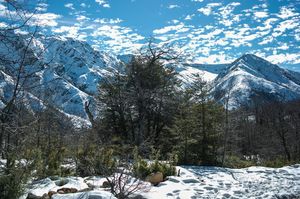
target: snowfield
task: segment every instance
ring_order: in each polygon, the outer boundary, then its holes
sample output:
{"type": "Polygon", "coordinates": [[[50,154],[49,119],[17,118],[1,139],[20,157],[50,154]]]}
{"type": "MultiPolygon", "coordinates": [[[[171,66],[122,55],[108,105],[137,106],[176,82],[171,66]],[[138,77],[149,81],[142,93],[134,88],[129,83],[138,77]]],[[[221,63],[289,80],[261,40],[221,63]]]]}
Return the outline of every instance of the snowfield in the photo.
{"type": "MultiPolygon", "coordinates": [[[[148,191],[142,191],[137,195],[144,196],[141,198],[152,199],[174,198],[178,199],[199,198],[215,198],[224,199],[228,198],[267,199],[265,198],[274,199],[278,198],[295,199],[300,198],[300,164],[275,169],[264,167],[252,167],[240,169],[234,169],[215,167],[191,166],[178,166],[176,170],[180,171],[180,176],[171,176],[165,181],[156,186],[150,186],[149,183],[145,183],[149,187],[148,191]]],[[[89,177],[85,178],[77,177],[68,177],[64,179],[67,183],[62,186],[58,186],[56,182],[47,178],[31,184],[26,194],[21,198],[26,198],[29,192],[37,196],[41,196],[50,191],[56,191],[61,188],[75,188],[78,190],[86,190],[91,186],[95,187],[93,191],[84,191],[79,193],[67,194],[56,194],[51,197],[55,199],[81,199],[98,198],[96,199],[115,198],[105,189],[100,187],[106,178],[98,177],[89,177]]]]}

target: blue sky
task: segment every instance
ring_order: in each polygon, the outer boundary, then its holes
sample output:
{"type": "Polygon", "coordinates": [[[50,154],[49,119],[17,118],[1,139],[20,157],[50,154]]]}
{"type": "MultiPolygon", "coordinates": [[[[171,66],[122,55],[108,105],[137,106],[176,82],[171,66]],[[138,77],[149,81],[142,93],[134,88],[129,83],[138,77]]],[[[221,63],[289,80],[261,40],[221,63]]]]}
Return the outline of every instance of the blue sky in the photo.
{"type": "Polygon", "coordinates": [[[189,56],[187,61],[201,63],[228,63],[245,53],[253,53],[281,66],[300,71],[300,0],[253,0],[231,1],[225,0],[221,1],[205,0],[80,0],[49,0],[40,2],[37,6],[39,13],[35,23],[40,25],[45,31],[67,37],[71,37],[86,41],[91,44],[94,48],[118,54],[136,52],[151,37],[155,37],[158,44],[173,43],[176,48],[189,56]]]}

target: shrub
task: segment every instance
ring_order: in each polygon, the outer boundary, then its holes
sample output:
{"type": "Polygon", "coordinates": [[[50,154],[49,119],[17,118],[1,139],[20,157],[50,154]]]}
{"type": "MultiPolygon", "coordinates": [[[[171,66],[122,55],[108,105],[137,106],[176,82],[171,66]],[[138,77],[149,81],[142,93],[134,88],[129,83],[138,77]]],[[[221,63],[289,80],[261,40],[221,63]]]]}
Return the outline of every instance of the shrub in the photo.
{"type": "Polygon", "coordinates": [[[9,161],[12,163],[10,164],[9,164],[7,168],[0,170],[0,198],[3,199],[17,199],[23,194],[24,190],[24,185],[26,184],[28,177],[30,173],[25,166],[20,163],[15,163],[18,162],[13,159],[9,161]]]}
{"type": "Polygon", "coordinates": [[[24,190],[24,188],[22,182],[22,181],[18,175],[19,174],[13,173],[9,173],[11,174],[4,174],[6,175],[0,174],[0,198],[3,199],[15,199],[19,198],[22,194],[24,190]]]}
{"type": "Polygon", "coordinates": [[[114,152],[112,149],[98,149],[93,146],[89,147],[85,149],[81,149],[78,153],[77,158],[77,164],[76,173],[82,177],[94,175],[110,175],[115,168],[116,166],[116,160],[113,158],[114,152]]]}
{"type": "Polygon", "coordinates": [[[111,149],[107,149],[109,150],[102,149],[97,155],[95,161],[95,174],[100,175],[111,175],[116,168],[116,161],[113,157],[113,155],[114,151],[111,149]]]}
{"type": "Polygon", "coordinates": [[[142,179],[146,178],[151,172],[150,168],[148,164],[145,160],[141,159],[139,159],[134,161],[133,170],[134,176],[135,176],[142,179]]]}
{"type": "Polygon", "coordinates": [[[234,156],[229,156],[227,157],[224,165],[225,167],[234,168],[243,168],[253,166],[257,165],[256,164],[254,161],[248,160],[244,160],[237,156],[232,155],[234,156]]]}
{"type": "Polygon", "coordinates": [[[262,165],[268,167],[278,168],[288,165],[296,164],[298,162],[294,161],[288,161],[284,159],[286,158],[277,158],[273,160],[266,160],[262,162],[262,165]]]}
{"type": "Polygon", "coordinates": [[[133,172],[135,176],[139,178],[144,179],[152,173],[160,172],[163,174],[164,178],[168,176],[176,175],[176,167],[173,165],[176,165],[176,156],[170,156],[170,160],[167,162],[163,162],[158,160],[159,158],[159,151],[155,153],[156,154],[151,157],[156,159],[155,160],[151,160],[148,162],[144,160],[137,154],[137,150],[135,150],[134,157],[133,172]]]}

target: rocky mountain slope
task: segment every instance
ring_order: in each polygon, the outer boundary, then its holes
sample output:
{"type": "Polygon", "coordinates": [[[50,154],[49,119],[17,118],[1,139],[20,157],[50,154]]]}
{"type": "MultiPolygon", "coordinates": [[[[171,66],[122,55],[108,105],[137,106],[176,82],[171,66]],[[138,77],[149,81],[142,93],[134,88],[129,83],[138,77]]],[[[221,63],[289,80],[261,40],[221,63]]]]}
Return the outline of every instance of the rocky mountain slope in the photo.
{"type": "Polygon", "coordinates": [[[224,104],[227,100],[230,108],[234,108],[245,105],[253,105],[258,102],[261,103],[264,101],[277,100],[284,101],[296,99],[300,98],[300,73],[284,69],[252,54],[245,54],[226,67],[225,70],[221,71],[213,82],[212,91],[214,98],[224,104]]]}
{"type": "MultiPolygon", "coordinates": [[[[108,74],[120,64],[120,61],[115,57],[103,52],[96,51],[87,43],[71,39],[67,39],[59,37],[39,37],[30,43],[29,50],[26,50],[29,38],[24,35],[17,36],[11,33],[10,39],[4,42],[0,42],[0,56],[5,60],[9,60],[9,64],[4,61],[0,62],[0,104],[3,108],[6,102],[10,100],[16,80],[20,66],[22,63],[22,55],[26,51],[26,58],[23,65],[21,75],[21,84],[25,91],[18,94],[25,96],[28,108],[35,110],[44,108],[48,105],[55,107],[73,119],[82,123],[88,123],[87,116],[84,110],[84,105],[86,101],[90,101],[94,102],[93,98],[97,91],[97,87],[98,83],[103,76],[108,74]]],[[[91,109],[95,106],[92,102],[91,109]]],[[[92,110],[96,115],[96,110],[92,110]]]]}

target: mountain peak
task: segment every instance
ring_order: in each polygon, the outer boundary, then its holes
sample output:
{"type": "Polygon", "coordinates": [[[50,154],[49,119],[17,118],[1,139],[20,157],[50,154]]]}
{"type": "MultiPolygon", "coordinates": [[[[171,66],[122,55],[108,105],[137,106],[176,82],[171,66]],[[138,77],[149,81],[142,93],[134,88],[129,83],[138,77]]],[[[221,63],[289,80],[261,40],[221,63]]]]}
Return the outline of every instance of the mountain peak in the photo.
{"type": "Polygon", "coordinates": [[[251,104],[251,99],[259,97],[262,101],[267,99],[282,100],[292,100],[300,97],[300,84],[299,73],[280,68],[278,65],[273,64],[262,58],[252,54],[245,54],[232,63],[229,68],[217,76],[214,83],[214,97],[218,100],[224,103],[226,93],[230,93],[231,97],[230,102],[230,107],[238,107],[242,105],[247,105],[251,104]]]}
{"type": "Polygon", "coordinates": [[[273,66],[275,65],[262,58],[253,54],[243,54],[238,60],[237,58],[237,62],[241,60],[246,63],[253,66],[260,67],[268,65],[267,66],[273,65],[273,66]]]}

